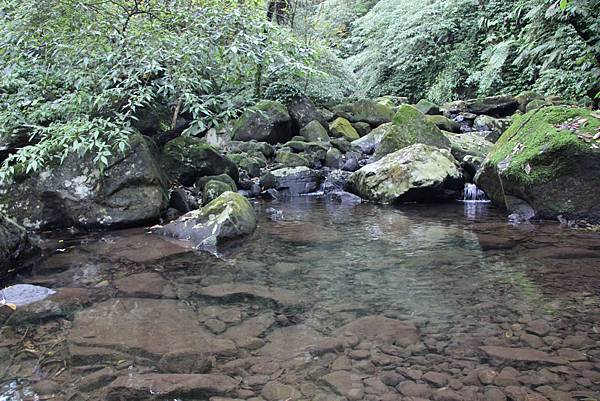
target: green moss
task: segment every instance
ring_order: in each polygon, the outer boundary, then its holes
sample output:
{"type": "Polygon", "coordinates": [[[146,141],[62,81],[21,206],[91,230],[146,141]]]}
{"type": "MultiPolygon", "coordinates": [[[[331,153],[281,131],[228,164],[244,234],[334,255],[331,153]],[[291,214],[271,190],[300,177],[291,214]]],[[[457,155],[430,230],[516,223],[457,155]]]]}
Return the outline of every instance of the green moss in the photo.
{"type": "Polygon", "coordinates": [[[309,166],[310,164],[309,160],[302,155],[283,150],[277,151],[276,161],[286,167],[290,167],[309,166]]]}
{"type": "Polygon", "coordinates": [[[589,110],[554,106],[532,111],[522,116],[517,116],[511,126],[500,138],[485,162],[497,167],[500,163],[507,164],[501,170],[501,176],[509,177],[525,185],[534,185],[546,182],[557,176],[567,174],[572,166],[569,160],[575,156],[592,152],[599,153],[599,149],[591,149],[590,144],[582,140],[574,133],[565,129],[557,129],[555,125],[560,125],[569,120],[579,117],[587,119],[587,124],[579,129],[579,133],[584,134],[594,135],[600,125],[600,119],[593,117],[589,110]],[[526,173],[530,166],[531,171],[526,173]]]}
{"type": "Polygon", "coordinates": [[[356,130],[346,118],[339,117],[331,123],[330,127],[330,131],[335,135],[339,137],[342,137],[350,141],[352,141],[361,138],[356,130]]]}

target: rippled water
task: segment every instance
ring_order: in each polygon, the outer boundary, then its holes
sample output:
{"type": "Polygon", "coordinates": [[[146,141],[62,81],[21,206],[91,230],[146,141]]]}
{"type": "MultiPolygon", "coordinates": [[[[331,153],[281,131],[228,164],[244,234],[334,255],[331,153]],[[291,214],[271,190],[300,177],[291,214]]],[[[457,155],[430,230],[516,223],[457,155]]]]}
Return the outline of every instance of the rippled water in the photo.
{"type": "Polygon", "coordinates": [[[476,203],[390,207],[368,205],[346,206],[313,198],[298,198],[287,201],[255,205],[259,213],[259,227],[252,236],[220,247],[218,255],[199,253],[138,229],[76,235],[55,232],[45,240],[47,260],[16,281],[56,288],[59,297],[16,312],[2,330],[0,345],[0,400],[36,399],[207,399],[212,395],[248,399],[372,399],[399,400],[418,395],[425,399],[501,399],[496,390],[510,399],[525,400],[525,393],[543,395],[551,400],[600,399],[600,304],[600,233],[569,230],[552,223],[513,226],[506,224],[506,217],[487,204],[476,203]],[[177,380],[165,391],[165,373],[210,373],[209,382],[232,379],[235,385],[208,389],[197,383],[184,388],[177,380]],[[546,357],[519,359],[502,348],[501,355],[491,355],[480,346],[518,347],[545,353],[546,357]],[[394,339],[381,339],[377,332],[394,331],[394,339]],[[355,328],[356,321],[382,327],[355,328]],[[398,322],[417,332],[413,339],[398,322]],[[341,383],[335,372],[348,376],[348,383],[341,383]],[[176,364],[163,356],[177,354],[176,364]],[[201,368],[195,360],[210,360],[201,368]]]}

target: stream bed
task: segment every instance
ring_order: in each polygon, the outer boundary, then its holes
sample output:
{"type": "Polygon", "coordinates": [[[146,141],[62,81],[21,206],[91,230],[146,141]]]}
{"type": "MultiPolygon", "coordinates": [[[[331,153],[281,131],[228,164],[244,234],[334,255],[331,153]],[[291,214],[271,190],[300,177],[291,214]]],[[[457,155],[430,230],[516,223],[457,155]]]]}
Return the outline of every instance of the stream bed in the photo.
{"type": "Polygon", "coordinates": [[[346,206],[310,196],[277,202],[255,203],[260,223],[254,235],[224,244],[215,253],[197,252],[182,244],[136,229],[87,233],[55,232],[44,236],[45,259],[14,282],[41,285],[57,292],[45,300],[17,309],[0,331],[0,400],[207,400],[244,399],[256,401],[297,400],[476,400],[555,401],[600,400],[600,233],[571,230],[550,222],[518,225],[507,225],[506,216],[484,202],[384,207],[365,204],[346,206]]]}

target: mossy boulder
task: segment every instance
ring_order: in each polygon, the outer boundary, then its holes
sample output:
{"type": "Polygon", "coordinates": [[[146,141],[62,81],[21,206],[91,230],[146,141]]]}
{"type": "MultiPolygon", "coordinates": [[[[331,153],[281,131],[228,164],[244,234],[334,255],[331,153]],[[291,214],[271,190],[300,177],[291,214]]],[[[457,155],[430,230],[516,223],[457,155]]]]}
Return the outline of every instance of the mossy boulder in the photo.
{"type": "Polygon", "coordinates": [[[543,107],[547,105],[548,103],[543,99],[535,99],[530,102],[526,105],[525,112],[529,112],[543,107]]]}
{"type": "Polygon", "coordinates": [[[348,119],[341,117],[337,117],[330,125],[330,131],[333,136],[337,137],[341,137],[348,140],[348,141],[352,141],[361,138],[356,130],[352,125],[348,119]]]}
{"type": "Polygon", "coordinates": [[[229,154],[228,157],[231,161],[235,163],[239,170],[243,170],[251,177],[259,177],[261,173],[261,169],[267,166],[266,161],[262,158],[247,154],[243,153],[239,153],[235,154],[229,154]]]}
{"type": "Polygon", "coordinates": [[[201,192],[209,181],[218,181],[224,183],[228,187],[230,191],[237,191],[237,186],[235,182],[231,177],[226,174],[219,174],[221,175],[209,176],[201,177],[196,181],[195,186],[201,192]]]}
{"type": "Polygon", "coordinates": [[[33,246],[30,241],[25,228],[19,225],[11,219],[0,213],[0,284],[6,276],[10,269],[15,268],[19,259],[25,256],[33,250],[33,246]]]}
{"type": "Polygon", "coordinates": [[[460,164],[463,170],[468,175],[468,179],[471,180],[479,169],[485,158],[494,145],[494,144],[476,133],[468,133],[458,134],[447,132],[443,132],[450,141],[451,145],[451,153],[460,164]]]}
{"type": "Polygon", "coordinates": [[[233,187],[231,185],[219,180],[213,179],[207,182],[203,187],[202,196],[202,200],[203,204],[207,204],[214,200],[222,194],[228,191],[236,191],[235,183],[233,187]]]}
{"type": "Polygon", "coordinates": [[[370,124],[369,124],[365,122],[359,122],[352,124],[358,133],[361,138],[371,132],[372,128],[371,128],[370,124]]]}
{"type": "Polygon", "coordinates": [[[163,169],[171,180],[176,181],[185,186],[191,186],[199,177],[212,175],[227,174],[237,182],[239,175],[237,166],[216,148],[199,139],[188,136],[181,136],[165,144],[161,154],[161,161],[163,169]]]}
{"type": "Polygon", "coordinates": [[[449,149],[451,145],[449,141],[435,124],[428,120],[426,116],[414,107],[410,105],[402,105],[394,117],[392,125],[387,129],[375,151],[375,158],[379,159],[386,155],[401,149],[418,143],[449,149]]]}
{"type": "Polygon", "coordinates": [[[236,192],[229,191],[223,193],[203,207],[197,210],[189,212],[178,219],[156,230],[158,234],[178,239],[191,241],[197,248],[211,247],[230,239],[250,234],[256,229],[256,215],[254,209],[247,199],[236,192]]]}
{"type": "Polygon", "coordinates": [[[442,115],[430,115],[426,118],[434,124],[441,130],[450,132],[459,133],[461,132],[461,128],[460,124],[455,121],[448,118],[442,115]]]}
{"type": "Polygon", "coordinates": [[[527,112],[527,105],[531,102],[535,100],[543,100],[544,98],[543,96],[538,93],[531,91],[527,91],[521,93],[514,98],[518,102],[519,106],[519,110],[523,113],[527,112]]]}
{"type": "Polygon", "coordinates": [[[328,150],[326,154],[325,165],[332,168],[339,169],[343,166],[344,162],[343,154],[337,149],[336,148],[332,148],[328,150]]]}
{"type": "Polygon", "coordinates": [[[600,222],[600,204],[597,196],[600,185],[600,143],[593,138],[599,133],[600,119],[589,110],[556,106],[552,106],[532,111],[524,115],[515,117],[513,124],[500,138],[485,160],[476,178],[477,183],[494,203],[502,207],[510,207],[505,200],[508,195],[521,199],[532,206],[538,218],[553,219],[560,215],[569,220],[584,219],[595,223],[600,222]]]}
{"type": "Polygon", "coordinates": [[[256,157],[259,157],[265,160],[274,156],[275,152],[274,146],[268,143],[264,142],[258,142],[254,140],[245,142],[237,141],[231,141],[227,146],[228,151],[235,153],[246,153],[256,157]]]}
{"type": "Polygon", "coordinates": [[[90,153],[83,156],[70,153],[60,165],[50,165],[36,175],[18,178],[16,182],[4,188],[0,188],[0,202],[8,214],[25,227],[42,229],[73,226],[86,227],[137,225],[157,220],[168,204],[168,183],[157,163],[154,145],[140,134],[136,133],[130,136],[130,144],[124,153],[117,152],[108,158],[108,166],[100,173],[94,160],[95,155],[90,153]]]}
{"type": "Polygon", "coordinates": [[[475,119],[473,123],[473,127],[476,131],[483,132],[494,132],[498,139],[505,130],[511,125],[512,121],[510,118],[495,118],[490,116],[484,115],[480,115],[475,119]]]}
{"type": "Polygon", "coordinates": [[[274,170],[269,172],[261,177],[260,184],[263,189],[275,189],[286,195],[293,196],[313,192],[317,190],[323,180],[323,175],[319,172],[304,166],[298,167],[287,167],[274,170]]]}
{"type": "MultiPolygon", "coordinates": [[[[392,125],[392,123],[387,123],[379,126],[366,135],[357,140],[353,141],[352,145],[356,147],[366,154],[372,154],[376,150],[385,134],[392,125]]],[[[349,150],[343,151],[346,152],[349,150]]]]}
{"type": "Polygon", "coordinates": [[[438,115],[442,112],[440,112],[440,107],[434,103],[426,99],[421,99],[415,106],[416,109],[420,111],[424,114],[431,115],[438,115]]]}
{"type": "Polygon", "coordinates": [[[302,155],[285,150],[278,150],[276,156],[276,161],[285,167],[293,167],[306,166],[310,166],[309,160],[302,155]]]}
{"type": "Polygon", "coordinates": [[[292,121],[292,129],[295,135],[299,133],[301,129],[313,121],[317,121],[323,124],[326,122],[321,114],[312,101],[307,96],[297,96],[290,100],[287,105],[288,111],[292,121]]]}
{"type": "Polygon", "coordinates": [[[515,97],[509,96],[493,96],[495,97],[490,97],[468,100],[464,102],[465,111],[471,113],[477,114],[478,115],[483,114],[496,117],[504,117],[512,115],[519,109],[519,102],[515,97]]]}
{"type": "Polygon", "coordinates": [[[255,140],[261,142],[267,142],[271,144],[282,143],[286,142],[294,135],[292,129],[292,121],[287,109],[283,104],[273,101],[262,101],[252,108],[248,110],[234,123],[233,130],[233,140],[246,141],[255,140]]]}
{"type": "Polygon", "coordinates": [[[353,123],[360,122],[365,122],[374,127],[391,121],[394,115],[394,109],[387,104],[368,99],[362,99],[355,102],[336,106],[333,109],[334,113],[339,117],[343,117],[353,123]]]}
{"type": "Polygon", "coordinates": [[[300,135],[308,141],[329,141],[330,139],[329,135],[328,135],[327,131],[319,121],[315,120],[310,122],[300,130],[300,135]]]}
{"type": "Polygon", "coordinates": [[[457,162],[448,150],[422,144],[415,144],[390,154],[378,161],[367,165],[352,174],[348,182],[350,191],[365,199],[376,202],[383,203],[416,202],[434,202],[458,198],[462,192],[464,184],[462,173],[457,162]]]}

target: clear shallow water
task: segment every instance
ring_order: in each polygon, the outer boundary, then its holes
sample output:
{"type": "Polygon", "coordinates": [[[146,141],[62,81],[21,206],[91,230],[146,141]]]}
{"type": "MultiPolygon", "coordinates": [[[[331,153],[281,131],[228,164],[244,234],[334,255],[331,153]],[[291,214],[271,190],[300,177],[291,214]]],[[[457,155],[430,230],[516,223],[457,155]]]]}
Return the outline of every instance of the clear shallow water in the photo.
{"type": "Polygon", "coordinates": [[[367,205],[347,206],[307,197],[259,205],[259,227],[252,236],[220,247],[218,255],[199,253],[138,229],[77,235],[55,233],[45,241],[49,257],[32,272],[17,281],[56,288],[59,297],[33,308],[18,310],[1,332],[0,363],[6,400],[32,399],[53,394],[54,399],[208,399],[211,395],[235,398],[292,399],[406,399],[418,395],[425,399],[499,399],[496,390],[513,399],[525,399],[525,392],[543,394],[550,400],[600,398],[600,306],[600,234],[565,229],[553,223],[509,226],[506,217],[487,204],[476,203],[391,207],[367,205]],[[169,378],[170,387],[163,385],[166,373],[211,373],[210,383],[220,383],[224,377],[235,382],[208,390],[199,384],[181,384],[181,376],[169,378]],[[504,348],[493,352],[480,346],[527,348],[516,357],[504,348]],[[545,354],[527,355],[531,349],[545,354]]]}

